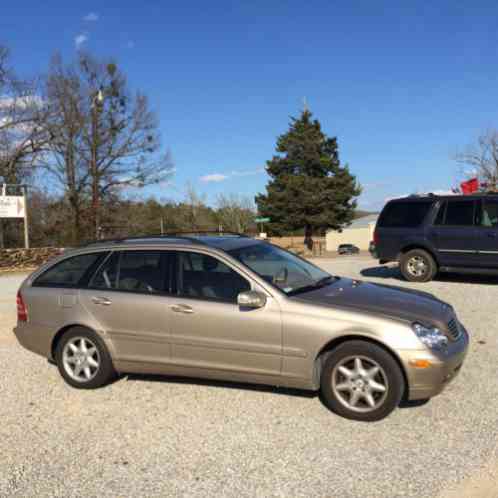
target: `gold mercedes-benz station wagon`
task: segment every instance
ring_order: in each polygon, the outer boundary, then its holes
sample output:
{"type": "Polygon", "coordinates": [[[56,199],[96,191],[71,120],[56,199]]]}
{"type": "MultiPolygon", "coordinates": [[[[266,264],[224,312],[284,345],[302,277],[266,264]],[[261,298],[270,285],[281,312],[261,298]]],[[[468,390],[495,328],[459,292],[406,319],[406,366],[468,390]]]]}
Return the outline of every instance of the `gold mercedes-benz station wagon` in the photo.
{"type": "Polygon", "coordinates": [[[65,253],[41,267],[24,281],[17,295],[18,322],[14,332],[22,346],[55,362],[62,376],[71,386],[88,389],[103,386],[120,373],[152,373],[274,385],[321,391],[322,399],[332,411],[350,419],[372,421],[384,418],[403,400],[425,400],[439,393],[458,374],[467,352],[469,336],[451,306],[426,293],[332,276],[306,260],[266,242],[239,235],[175,235],[165,237],[155,236],[98,242],[65,253]]]}

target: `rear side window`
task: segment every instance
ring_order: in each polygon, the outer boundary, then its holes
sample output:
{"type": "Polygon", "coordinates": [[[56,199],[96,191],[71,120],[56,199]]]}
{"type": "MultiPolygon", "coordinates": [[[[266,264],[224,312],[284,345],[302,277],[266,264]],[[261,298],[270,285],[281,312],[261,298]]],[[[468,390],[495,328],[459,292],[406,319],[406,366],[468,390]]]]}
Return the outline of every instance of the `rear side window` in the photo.
{"type": "Polygon", "coordinates": [[[95,289],[116,290],[151,294],[163,292],[167,278],[164,266],[166,261],[166,253],[159,251],[124,251],[122,252],[115,252],[102,266],[94,276],[90,283],[90,287],[95,289]]]}
{"type": "Polygon", "coordinates": [[[47,270],[34,281],[33,285],[43,287],[61,287],[68,288],[77,287],[85,275],[99,260],[105,256],[105,253],[93,253],[75,256],[64,260],[47,270]]]}
{"type": "Polygon", "coordinates": [[[498,227],[498,200],[492,199],[485,199],[483,202],[480,218],[480,226],[488,228],[494,228],[498,227]]]}
{"type": "Polygon", "coordinates": [[[443,225],[458,226],[472,226],[474,223],[474,201],[453,201],[451,200],[447,202],[445,217],[443,225]]]}
{"type": "Polygon", "coordinates": [[[415,228],[422,224],[432,205],[432,202],[419,202],[406,201],[402,202],[394,202],[387,205],[384,209],[378,223],[379,227],[394,228],[402,227],[409,228],[415,228]]]}

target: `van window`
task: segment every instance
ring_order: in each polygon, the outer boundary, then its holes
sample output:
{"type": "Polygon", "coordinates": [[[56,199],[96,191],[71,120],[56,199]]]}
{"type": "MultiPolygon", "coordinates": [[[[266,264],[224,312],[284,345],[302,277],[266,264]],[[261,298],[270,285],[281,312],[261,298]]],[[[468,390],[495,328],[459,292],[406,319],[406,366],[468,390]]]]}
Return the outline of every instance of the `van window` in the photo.
{"type": "Polygon", "coordinates": [[[498,227],[498,200],[494,199],[484,199],[483,201],[482,210],[480,218],[480,226],[488,228],[493,228],[498,227]]]}
{"type": "Polygon", "coordinates": [[[409,228],[415,228],[422,224],[432,205],[432,202],[412,201],[390,202],[384,209],[379,219],[378,225],[379,227],[394,228],[400,227],[409,228]]]}
{"type": "Polygon", "coordinates": [[[84,254],[68,258],[53,266],[43,273],[34,281],[33,286],[46,287],[55,287],[72,288],[77,287],[80,282],[85,275],[87,271],[91,269],[97,262],[108,253],[99,253],[84,254]]]}
{"type": "Polygon", "coordinates": [[[446,213],[444,223],[444,225],[455,226],[472,226],[474,223],[474,201],[458,200],[449,200],[447,203],[446,213]]]}

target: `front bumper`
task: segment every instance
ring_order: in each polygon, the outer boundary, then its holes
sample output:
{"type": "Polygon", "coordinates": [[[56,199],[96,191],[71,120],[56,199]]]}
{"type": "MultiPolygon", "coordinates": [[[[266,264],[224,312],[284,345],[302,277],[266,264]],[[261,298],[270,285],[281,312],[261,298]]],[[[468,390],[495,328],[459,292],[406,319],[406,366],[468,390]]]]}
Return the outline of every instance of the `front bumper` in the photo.
{"type": "Polygon", "coordinates": [[[445,354],[437,354],[427,349],[423,351],[401,351],[400,356],[407,376],[408,384],[408,400],[428,399],[442,392],[450,382],[454,380],[460,371],[466,356],[469,344],[469,335],[461,324],[462,334],[458,341],[450,344],[445,354]],[[414,366],[415,360],[426,360],[430,362],[430,366],[425,368],[414,366]]]}

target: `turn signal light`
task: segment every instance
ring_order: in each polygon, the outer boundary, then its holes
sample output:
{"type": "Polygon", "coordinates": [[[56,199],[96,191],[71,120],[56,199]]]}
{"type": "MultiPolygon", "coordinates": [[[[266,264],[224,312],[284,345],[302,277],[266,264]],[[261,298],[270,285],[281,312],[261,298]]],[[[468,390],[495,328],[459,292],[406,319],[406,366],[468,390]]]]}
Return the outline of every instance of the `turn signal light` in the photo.
{"type": "Polygon", "coordinates": [[[410,365],[415,367],[418,368],[427,368],[431,366],[431,362],[429,360],[423,359],[413,359],[409,361],[409,363],[410,365]]]}

